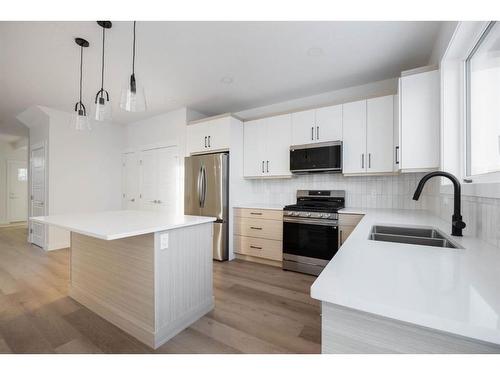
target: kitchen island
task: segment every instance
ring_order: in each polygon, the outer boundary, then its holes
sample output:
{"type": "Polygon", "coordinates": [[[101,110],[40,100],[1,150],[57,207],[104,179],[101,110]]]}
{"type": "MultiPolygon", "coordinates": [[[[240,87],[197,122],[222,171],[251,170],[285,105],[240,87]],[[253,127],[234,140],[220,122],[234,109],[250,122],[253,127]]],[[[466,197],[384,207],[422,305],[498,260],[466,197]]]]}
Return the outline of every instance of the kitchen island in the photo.
{"type": "Polygon", "coordinates": [[[311,287],[311,297],[322,301],[322,353],[500,353],[500,297],[498,290],[500,283],[500,249],[467,234],[462,237],[449,236],[451,224],[424,210],[366,209],[343,208],[338,214],[358,214],[365,215],[311,287]],[[370,233],[374,225],[427,228],[437,229],[449,237],[460,248],[445,248],[402,243],[375,241],[370,239],[370,233]]]}
{"type": "Polygon", "coordinates": [[[211,310],[214,306],[212,274],[212,242],[214,218],[197,216],[177,215],[159,212],[126,210],[92,213],[55,215],[29,218],[33,221],[62,228],[71,232],[70,262],[70,281],[69,296],[94,312],[122,329],[150,347],[157,348],[211,310]]]}

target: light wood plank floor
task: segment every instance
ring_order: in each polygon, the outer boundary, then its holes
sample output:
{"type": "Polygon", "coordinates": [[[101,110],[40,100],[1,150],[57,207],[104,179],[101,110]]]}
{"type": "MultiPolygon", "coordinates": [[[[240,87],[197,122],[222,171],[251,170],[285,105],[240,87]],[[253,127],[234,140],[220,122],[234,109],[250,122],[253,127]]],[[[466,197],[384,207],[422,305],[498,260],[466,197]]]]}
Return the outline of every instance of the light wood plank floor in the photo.
{"type": "Polygon", "coordinates": [[[273,267],[240,261],[214,263],[215,309],[155,351],[149,348],[110,323],[101,318],[67,296],[69,277],[69,249],[47,252],[26,243],[27,229],[20,227],[0,228],[0,353],[240,353],[319,353],[321,348],[320,341],[320,304],[309,297],[309,289],[315,277],[284,271],[273,267]]]}

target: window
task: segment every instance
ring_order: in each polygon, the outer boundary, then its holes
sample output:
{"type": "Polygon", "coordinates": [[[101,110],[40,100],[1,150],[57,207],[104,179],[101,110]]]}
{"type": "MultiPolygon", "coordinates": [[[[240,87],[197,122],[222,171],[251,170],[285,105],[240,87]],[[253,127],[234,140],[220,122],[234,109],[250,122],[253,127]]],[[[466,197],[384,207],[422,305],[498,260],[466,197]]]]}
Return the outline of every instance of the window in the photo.
{"type": "Polygon", "coordinates": [[[490,22],[466,60],[466,175],[471,176],[500,171],[500,22],[490,22]]]}

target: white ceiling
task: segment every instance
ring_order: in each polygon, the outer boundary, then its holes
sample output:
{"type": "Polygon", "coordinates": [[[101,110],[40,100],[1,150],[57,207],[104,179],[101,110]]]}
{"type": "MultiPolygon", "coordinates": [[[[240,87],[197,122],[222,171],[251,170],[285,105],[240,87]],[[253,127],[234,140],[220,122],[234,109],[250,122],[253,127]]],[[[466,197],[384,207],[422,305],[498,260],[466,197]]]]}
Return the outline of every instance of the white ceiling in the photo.
{"type": "MultiPolygon", "coordinates": [[[[107,39],[105,88],[110,92],[113,103],[113,117],[116,122],[127,123],[183,106],[188,106],[208,115],[241,110],[398,76],[400,71],[427,64],[441,22],[137,22],[136,76],[139,84],[144,84],[149,106],[147,113],[128,113],[120,110],[118,104],[122,87],[126,85],[131,69],[132,22],[115,22],[106,35],[107,39]],[[223,83],[224,80],[232,80],[231,84],[223,83]]],[[[25,132],[17,127],[15,115],[32,105],[36,104],[71,111],[78,94],[79,50],[73,40],[74,37],[84,37],[92,44],[84,52],[84,103],[91,108],[94,96],[100,85],[101,30],[95,22],[0,22],[0,85],[2,92],[0,103],[0,132],[15,134],[25,132]]]]}

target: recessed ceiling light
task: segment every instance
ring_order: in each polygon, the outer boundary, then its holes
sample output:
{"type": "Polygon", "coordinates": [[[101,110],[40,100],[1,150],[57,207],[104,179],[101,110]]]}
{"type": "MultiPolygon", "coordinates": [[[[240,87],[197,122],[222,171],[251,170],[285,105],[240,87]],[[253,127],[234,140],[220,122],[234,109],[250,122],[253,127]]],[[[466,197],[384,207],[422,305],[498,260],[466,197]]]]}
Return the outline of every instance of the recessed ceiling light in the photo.
{"type": "Polygon", "coordinates": [[[225,76],[220,79],[220,82],[224,84],[232,84],[233,82],[233,78],[229,76],[225,76]]]}
{"type": "Polygon", "coordinates": [[[324,52],[322,48],[318,47],[312,47],[307,50],[307,55],[312,57],[316,57],[323,56],[324,52]]]}

